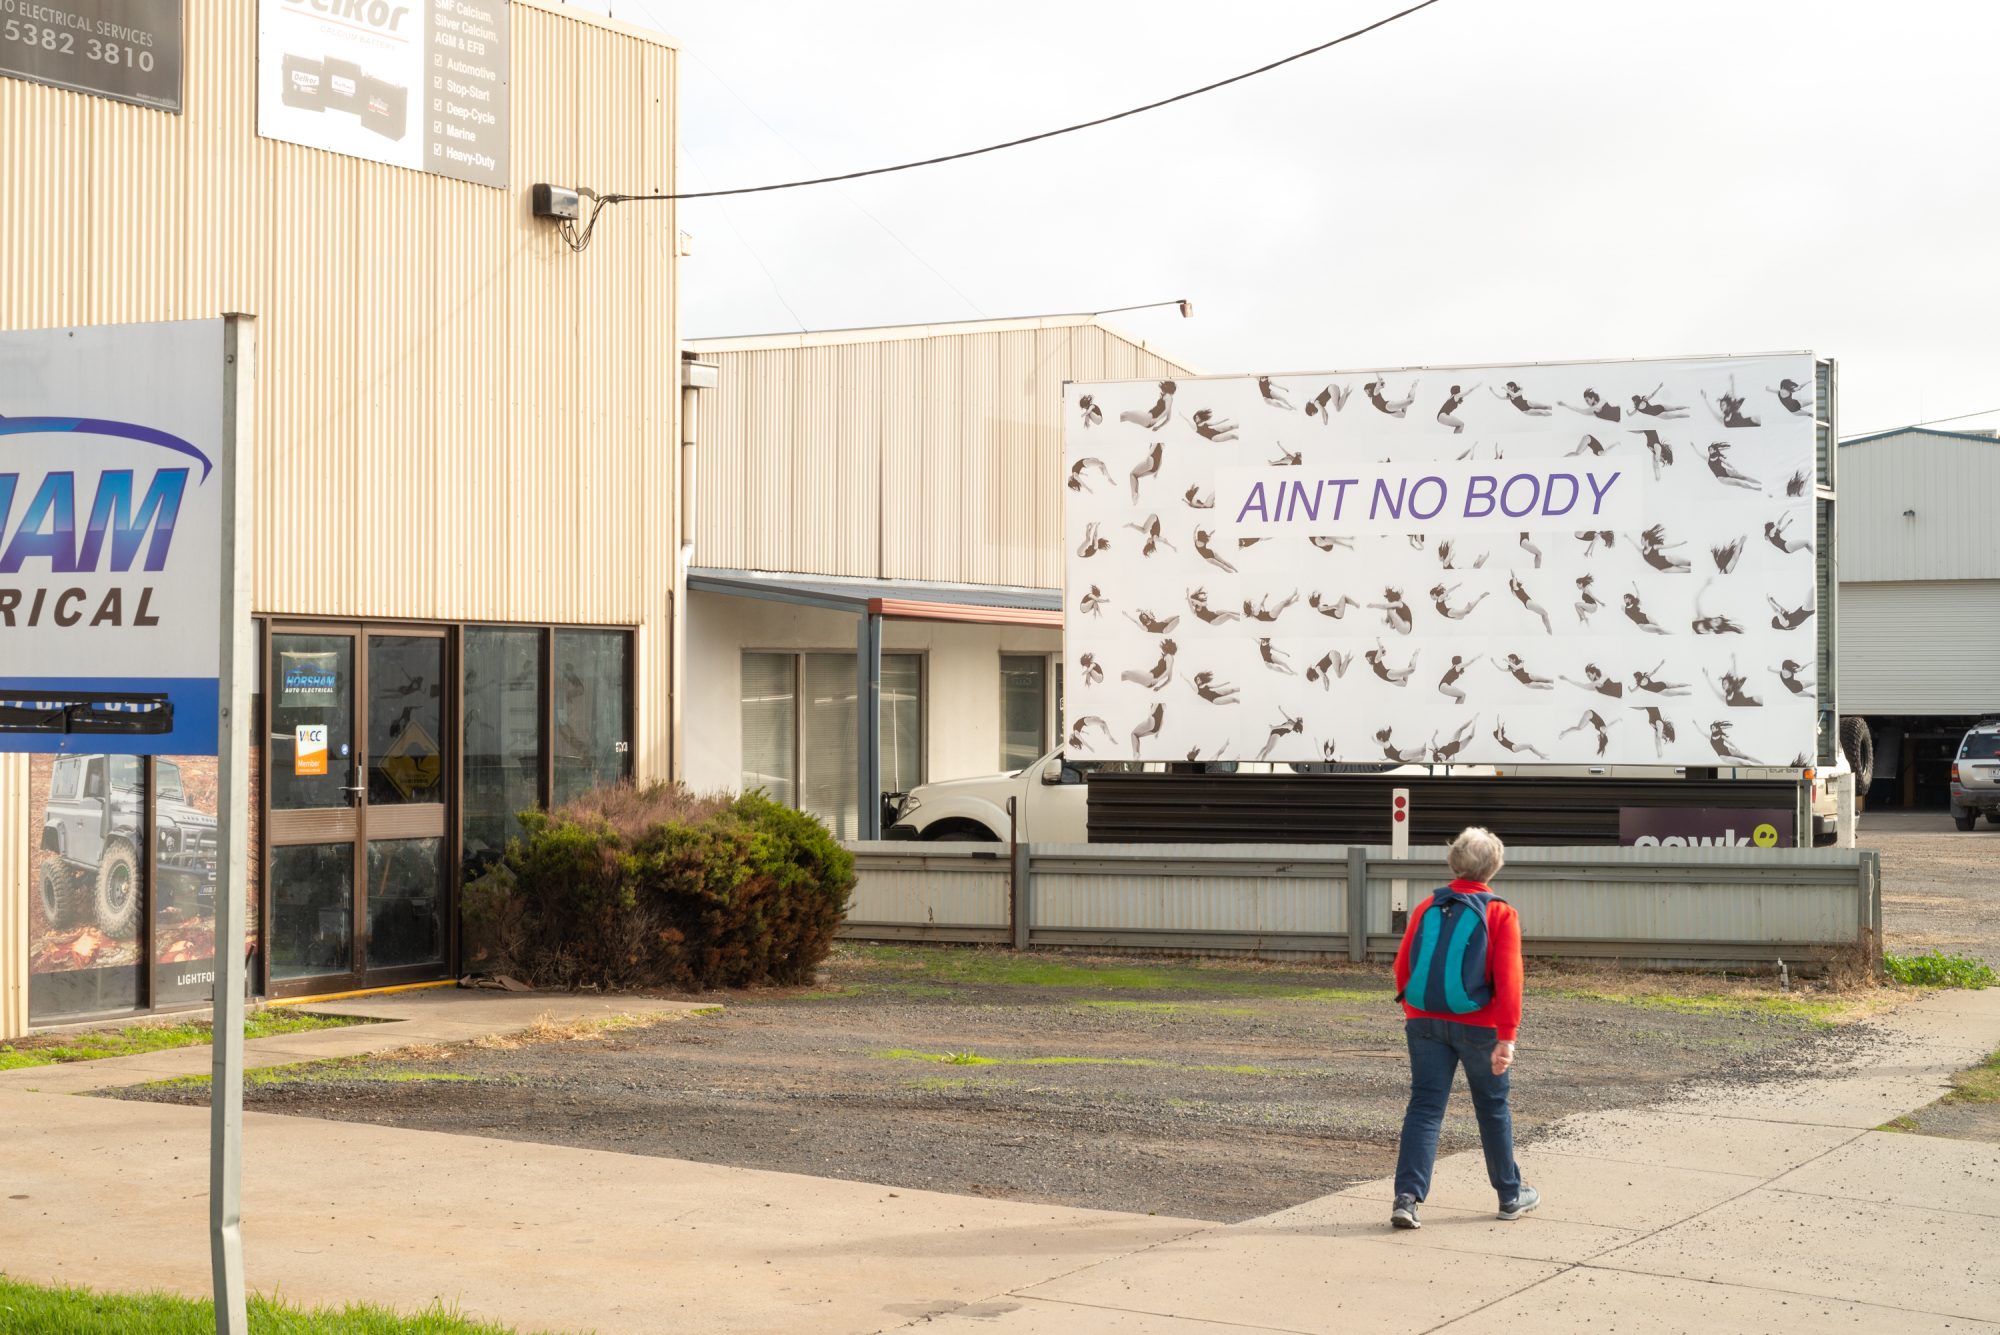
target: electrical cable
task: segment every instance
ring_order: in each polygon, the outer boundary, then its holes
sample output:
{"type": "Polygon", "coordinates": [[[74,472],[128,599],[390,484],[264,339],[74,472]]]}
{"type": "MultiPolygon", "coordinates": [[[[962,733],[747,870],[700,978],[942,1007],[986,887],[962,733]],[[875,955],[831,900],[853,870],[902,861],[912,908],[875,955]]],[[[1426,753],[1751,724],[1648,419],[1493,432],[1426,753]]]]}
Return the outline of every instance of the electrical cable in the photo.
{"type": "Polygon", "coordinates": [[[2000,407],[1916,422],[1897,426],[1853,433],[1845,439],[1856,439],[1864,436],[1884,434],[1889,432],[1912,429],[2000,413],[2000,407]]]}
{"type": "MultiPolygon", "coordinates": [[[[1118,121],[1211,92],[1255,77],[1354,40],[1436,4],[1440,0],[1421,0],[1415,4],[1330,40],[1247,71],[1129,109],[1065,126],[973,149],[878,168],[757,186],[705,191],[658,194],[601,194],[579,190],[596,201],[579,241],[571,240],[573,249],[585,246],[598,215],[606,205],[630,202],[666,202],[765,193],[865,178],[942,164],[1014,148],[1118,121]]],[[[575,229],[565,227],[566,241],[575,229]]]]}

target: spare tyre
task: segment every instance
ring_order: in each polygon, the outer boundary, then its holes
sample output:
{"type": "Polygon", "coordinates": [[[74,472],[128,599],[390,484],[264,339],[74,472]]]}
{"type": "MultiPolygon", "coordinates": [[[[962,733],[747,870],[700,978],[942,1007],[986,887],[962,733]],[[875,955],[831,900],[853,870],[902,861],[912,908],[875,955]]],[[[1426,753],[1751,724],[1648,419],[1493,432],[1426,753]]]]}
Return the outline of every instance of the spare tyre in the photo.
{"type": "Polygon", "coordinates": [[[1841,748],[1854,774],[1857,794],[1865,794],[1873,780],[1874,750],[1872,735],[1864,718],[1857,716],[1845,716],[1840,721],[1839,736],[1841,748]]]}

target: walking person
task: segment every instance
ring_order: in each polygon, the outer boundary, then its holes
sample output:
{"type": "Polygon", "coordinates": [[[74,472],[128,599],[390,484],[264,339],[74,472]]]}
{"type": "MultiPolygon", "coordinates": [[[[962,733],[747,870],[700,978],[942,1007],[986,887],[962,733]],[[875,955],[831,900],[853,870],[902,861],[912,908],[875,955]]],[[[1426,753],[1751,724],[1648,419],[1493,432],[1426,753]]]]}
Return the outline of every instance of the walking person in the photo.
{"type": "Polygon", "coordinates": [[[1502,841],[1483,828],[1464,829],[1447,851],[1447,863],[1456,878],[1412,914],[1393,969],[1405,1013],[1411,1068],[1411,1093],[1401,1134],[1391,1221],[1399,1229],[1420,1228],[1418,1208],[1428,1194],[1442,1123],[1456,1070],[1463,1064],[1476,1115],[1490,1182],[1498,1195],[1500,1220],[1514,1221],[1540,1204],[1537,1190],[1523,1183],[1513,1152],[1509,1091],[1521,1010],[1523,975],[1518,914],[1489,887],[1505,861],[1502,841]]]}

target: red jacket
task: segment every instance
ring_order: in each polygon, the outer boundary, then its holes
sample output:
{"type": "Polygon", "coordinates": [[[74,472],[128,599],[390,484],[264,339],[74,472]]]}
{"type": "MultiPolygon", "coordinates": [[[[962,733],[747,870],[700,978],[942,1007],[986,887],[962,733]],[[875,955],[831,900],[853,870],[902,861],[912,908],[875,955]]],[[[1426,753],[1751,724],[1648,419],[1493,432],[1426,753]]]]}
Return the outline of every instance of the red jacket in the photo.
{"type": "MultiPolygon", "coordinates": [[[[1489,904],[1487,918],[1489,964],[1493,986],[1492,1000],[1479,1010],[1464,1014],[1437,1013],[1419,1010],[1405,1003],[1403,1007],[1407,1017],[1440,1019],[1496,1029],[1501,1041],[1514,1041],[1517,1037],[1522,1008],[1523,974],[1519,918],[1512,906],[1497,900],[1489,904]]],[[[1405,933],[1393,967],[1399,995],[1409,983],[1413,945],[1423,912],[1429,911],[1430,899],[1412,907],[1405,933]]],[[[1489,886],[1475,881],[1454,880],[1449,888],[1462,893],[1492,893],[1489,886]]]]}

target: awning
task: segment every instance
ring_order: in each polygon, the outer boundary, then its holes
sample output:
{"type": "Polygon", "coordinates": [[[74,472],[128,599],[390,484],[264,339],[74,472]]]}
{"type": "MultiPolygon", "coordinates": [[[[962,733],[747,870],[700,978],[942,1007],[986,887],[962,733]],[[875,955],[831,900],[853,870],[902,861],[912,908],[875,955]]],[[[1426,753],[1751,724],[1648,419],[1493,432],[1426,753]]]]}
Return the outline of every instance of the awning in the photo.
{"type": "Polygon", "coordinates": [[[911,581],[890,581],[698,567],[687,572],[688,592],[750,598],[897,620],[919,620],[1058,628],[1062,625],[1060,590],[1004,586],[911,581]]]}

